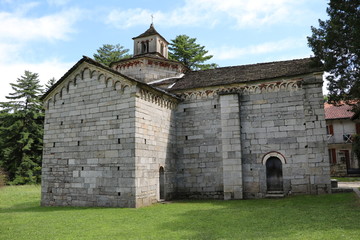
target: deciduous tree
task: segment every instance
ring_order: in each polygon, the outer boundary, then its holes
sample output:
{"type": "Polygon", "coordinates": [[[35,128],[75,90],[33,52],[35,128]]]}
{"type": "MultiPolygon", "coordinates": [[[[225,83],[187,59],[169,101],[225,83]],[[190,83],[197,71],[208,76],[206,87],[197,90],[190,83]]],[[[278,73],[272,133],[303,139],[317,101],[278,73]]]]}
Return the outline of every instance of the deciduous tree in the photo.
{"type": "MultiPolygon", "coordinates": [[[[329,82],[328,88],[329,92],[329,102],[338,102],[342,100],[349,101],[360,100],[360,38],[360,1],[356,0],[330,0],[327,12],[329,16],[329,20],[319,20],[319,28],[312,27],[312,36],[308,37],[308,44],[312,49],[315,55],[324,65],[324,70],[330,74],[326,77],[329,82]]],[[[358,111],[360,110],[355,103],[354,110],[358,111]]]]}

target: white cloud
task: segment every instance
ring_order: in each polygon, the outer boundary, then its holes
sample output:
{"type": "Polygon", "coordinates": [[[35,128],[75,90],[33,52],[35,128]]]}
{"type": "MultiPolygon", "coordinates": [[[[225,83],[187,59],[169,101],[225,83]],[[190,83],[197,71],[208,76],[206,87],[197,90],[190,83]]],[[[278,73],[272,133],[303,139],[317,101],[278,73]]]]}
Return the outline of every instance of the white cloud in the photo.
{"type": "Polygon", "coordinates": [[[257,1],[249,0],[185,0],[184,5],[169,12],[153,12],[149,10],[140,8],[123,10],[117,9],[112,10],[107,17],[107,23],[112,24],[119,28],[128,28],[137,25],[143,25],[149,22],[151,13],[155,15],[155,23],[160,23],[163,25],[171,26],[203,25],[211,27],[221,22],[231,22],[231,25],[239,28],[246,27],[250,27],[268,25],[286,21],[287,22],[294,21],[305,16],[299,12],[299,6],[309,0],[300,0],[296,1],[290,0],[255,0],[257,1]]]}
{"type": "Polygon", "coordinates": [[[25,62],[14,64],[10,64],[6,65],[0,64],[1,81],[0,96],[0,101],[7,101],[5,97],[9,95],[9,93],[14,92],[11,88],[10,83],[15,83],[17,79],[24,75],[24,71],[26,70],[30,71],[34,73],[38,73],[41,84],[43,85],[50,79],[54,77],[58,80],[63,76],[66,72],[74,63],[65,63],[55,59],[50,60],[38,63],[23,63],[25,62]]]}
{"type": "Polygon", "coordinates": [[[47,0],[47,1],[50,5],[61,6],[65,5],[69,2],[71,1],[69,0],[47,0]]]}
{"type": "Polygon", "coordinates": [[[273,42],[267,42],[256,45],[252,45],[245,47],[223,46],[219,48],[209,50],[209,54],[213,55],[215,60],[226,60],[237,59],[241,58],[245,56],[254,55],[267,54],[275,52],[279,52],[300,47],[302,47],[304,43],[303,39],[287,38],[289,39],[284,39],[279,41],[273,42]]]}
{"type": "Polygon", "coordinates": [[[6,12],[0,12],[0,41],[19,42],[26,42],[32,40],[45,40],[49,41],[58,40],[64,40],[68,39],[70,33],[74,32],[73,25],[81,15],[81,11],[77,9],[68,9],[68,10],[51,15],[44,16],[37,18],[33,18],[27,17],[22,14],[17,14],[6,12]]]}
{"type": "Polygon", "coordinates": [[[54,77],[58,79],[71,67],[72,63],[64,63],[57,59],[48,60],[36,63],[26,62],[23,58],[23,54],[27,48],[29,48],[33,42],[48,42],[63,41],[70,38],[70,34],[75,32],[74,25],[82,16],[82,11],[76,8],[68,9],[52,14],[35,17],[31,14],[27,14],[39,5],[35,2],[31,2],[26,4],[18,5],[14,11],[10,12],[0,11],[0,71],[1,75],[0,90],[0,101],[4,101],[6,96],[12,91],[10,83],[15,83],[17,78],[21,77],[26,69],[39,75],[42,84],[46,83],[50,78],[54,77]],[[27,16],[32,15],[32,17],[27,16]]]}

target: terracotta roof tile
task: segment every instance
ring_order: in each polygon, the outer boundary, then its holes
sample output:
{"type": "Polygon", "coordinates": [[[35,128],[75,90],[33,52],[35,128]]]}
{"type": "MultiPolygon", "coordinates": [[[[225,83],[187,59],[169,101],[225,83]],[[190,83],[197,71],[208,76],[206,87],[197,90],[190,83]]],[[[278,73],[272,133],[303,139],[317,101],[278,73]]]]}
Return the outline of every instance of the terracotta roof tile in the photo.
{"type": "Polygon", "coordinates": [[[340,105],[335,106],[335,105],[327,103],[324,103],[325,117],[326,120],[335,119],[349,119],[354,116],[354,112],[351,111],[352,108],[353,107],[344,103],[340,103],[340,105]]]}

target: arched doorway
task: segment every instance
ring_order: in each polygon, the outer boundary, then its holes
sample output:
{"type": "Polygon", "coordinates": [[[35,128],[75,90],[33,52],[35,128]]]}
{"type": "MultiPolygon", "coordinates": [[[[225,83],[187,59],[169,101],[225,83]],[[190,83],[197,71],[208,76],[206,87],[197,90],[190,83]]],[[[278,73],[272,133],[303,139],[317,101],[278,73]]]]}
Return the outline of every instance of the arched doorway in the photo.
{"type": "Polygon", "coordinates": [[[283,191],[283,182],[282,165],[282,161],[277,157],[271,157],[266,160],[266,173],[267,187],[267,191],[283,191]]]}
{"type": "Polygon", "coordinates": [[[160,200],[164,200],[165,198],[165,179],[164,168],[161,166],[159,169],[159,198],[160,200]]]}

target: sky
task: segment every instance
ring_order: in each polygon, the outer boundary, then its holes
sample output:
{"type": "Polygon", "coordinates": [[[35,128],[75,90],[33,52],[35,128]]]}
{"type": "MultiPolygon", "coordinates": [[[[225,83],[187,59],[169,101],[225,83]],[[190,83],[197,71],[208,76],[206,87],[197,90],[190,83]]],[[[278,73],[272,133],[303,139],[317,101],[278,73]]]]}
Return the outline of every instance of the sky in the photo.
{"type": "Polygon", "coordinates": [[[24,75],[25,70],[38,73],[41,84],[45,84],[51,78],[59,79],[84,55],[93,58],[93,54],[104,44],[119,44],[133,52],[133,37],[137,36],[148,29],[152,21],[156,30],[170,42],[178,35],[184,34],[197,39],[197,43],[204,46],[213,57],[208,63],[216,63],[221,67],[304,58],[313,55],[312,51],[307,45],[307,36],[311,36],[311,26],[318,27],[318,19],[327,20],[326,9],[329,0],[190,0],[134,0],[130,1],[116,0],[0,0],[0,101],[6,101],[5,97],[13,92],[9,83],[15,83],[17,79],[24,75]]]}

